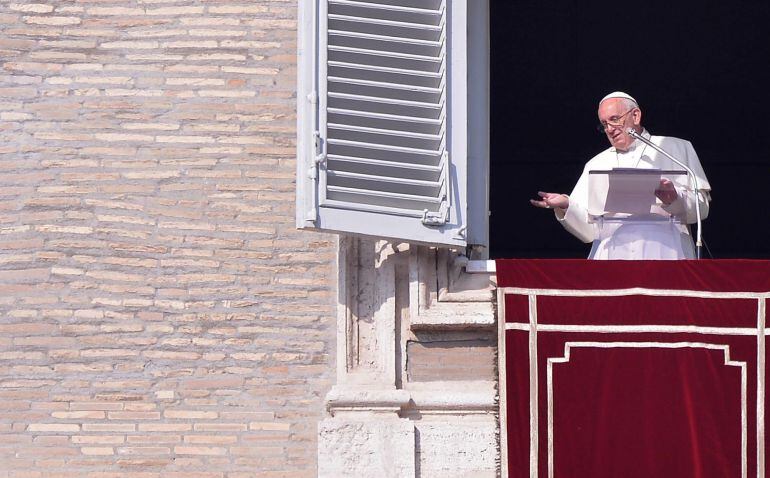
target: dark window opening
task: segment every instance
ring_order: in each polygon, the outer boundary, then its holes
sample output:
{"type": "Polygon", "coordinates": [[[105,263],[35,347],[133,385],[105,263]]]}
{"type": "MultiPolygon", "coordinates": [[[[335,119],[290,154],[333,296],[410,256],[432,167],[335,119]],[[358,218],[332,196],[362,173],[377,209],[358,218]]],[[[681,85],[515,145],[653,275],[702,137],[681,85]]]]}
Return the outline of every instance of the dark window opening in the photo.
{"type": "Polygon", "coordinates": [[[651,133],[688,139],[694,144],[713,190],[709,217],[704,223],[704,238],[714,258],[770,258],[770,195],[766,184],[770,176],[770,98],[770,69],[766,67],[770,54],[770,4],[765,2],[669,2],[664,10],[647,4],[601,6],[587,2],[559,0],[546,3],[493,0],[490,7],[491,53],[491,110],[490,257],[586,257],[590,247],[566,232],[549,211],[534,208],[527,202],[539,190],[570,193],[586,161],[609,146],[605,137],[595,132],[597,101],[609,91],[624,90],[637,98],[643,111],[643,124],[651,133]]]}

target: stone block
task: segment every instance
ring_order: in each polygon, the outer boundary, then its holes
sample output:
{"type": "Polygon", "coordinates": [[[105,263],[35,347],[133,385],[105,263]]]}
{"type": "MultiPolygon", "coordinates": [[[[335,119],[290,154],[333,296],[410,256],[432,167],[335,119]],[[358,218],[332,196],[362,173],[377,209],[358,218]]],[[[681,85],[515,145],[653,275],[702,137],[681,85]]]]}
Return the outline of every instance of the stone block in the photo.
{"type": "Polygon", "coordinates": [[[466,417],[454,416],[440,421],[426,420],[415,421],[416,435],[416,447],[418,478],[497,478],[497,461],[498,457],[496,429],[496,423],[493,415],[477,417],[466,417]]]}
{"type": "Polygon", "coordinates": [[[324,420],[319,424],[318,447],[318,478],[370,477],[391,478],[416,478],[415,455],[415,427],[411,421],[395,417],[389,418],[375,415],[373,419],[365,420],[336,417],[324,420]]]}

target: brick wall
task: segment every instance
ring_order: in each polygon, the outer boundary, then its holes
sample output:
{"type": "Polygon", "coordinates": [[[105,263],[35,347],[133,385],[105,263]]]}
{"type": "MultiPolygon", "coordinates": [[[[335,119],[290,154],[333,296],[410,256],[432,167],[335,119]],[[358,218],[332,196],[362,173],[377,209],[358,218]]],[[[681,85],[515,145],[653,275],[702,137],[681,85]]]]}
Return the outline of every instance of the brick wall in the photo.
{"type": "Polygon", "coordinates": [[[496,339],[491,332],[473,333],[460,333],[445,332],[431,334],[431,338],[417,337],[421,340],[407,342],[407,377],[410,382],[481,380],[495,381],[496,375],[496,339]]]}
{"type": "Polygon", "coordinates": [[[296,5],[294,1],[182,0],[41,0],[37,2],[0,2],[0,359],[0,477],[187,478],[303,477],[315,475],[316,424],[323,412],[323,397],[332,380],[334,313],[334,242],[332,236],[297,232],[293,225],[295,149],[296,5]]]}

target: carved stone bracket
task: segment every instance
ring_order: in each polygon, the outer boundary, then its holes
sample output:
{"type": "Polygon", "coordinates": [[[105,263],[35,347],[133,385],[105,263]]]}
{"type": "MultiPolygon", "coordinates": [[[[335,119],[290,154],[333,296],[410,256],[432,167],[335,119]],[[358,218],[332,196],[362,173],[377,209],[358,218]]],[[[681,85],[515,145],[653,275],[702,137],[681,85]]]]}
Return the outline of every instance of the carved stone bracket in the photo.
{"type": "Polygon", "coordinates": [[[465,272],[464,267],[466,259],[456,252],[445,249],[436,249],[425,247],[414,247],[410,264],[410,319],[412,329],[423,329],[436,328],[445,329],[494,327],[495,321],[494,292],[496,285],[494,274],[470,274],[465,272]]]}

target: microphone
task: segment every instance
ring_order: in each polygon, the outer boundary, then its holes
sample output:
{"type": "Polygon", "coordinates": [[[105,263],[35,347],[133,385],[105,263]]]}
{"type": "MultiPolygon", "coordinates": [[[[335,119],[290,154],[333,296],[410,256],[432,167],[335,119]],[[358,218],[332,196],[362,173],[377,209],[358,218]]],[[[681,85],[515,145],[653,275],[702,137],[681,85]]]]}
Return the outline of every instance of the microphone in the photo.
{"type": "Polygon", "coordinates": [[[701,260],[702,238],[702,224],[699,198],[700,190],[697,177],[691,168],[676,158],[648,139],[644,137],[632,128],[628,128],[626,131],[627,134],[651,147],[671,160],[686,170],[688,174],[692,179],[695,193],[695,203],[697,230],[695,246],[696,246],[696,258],[701,260]]]}

